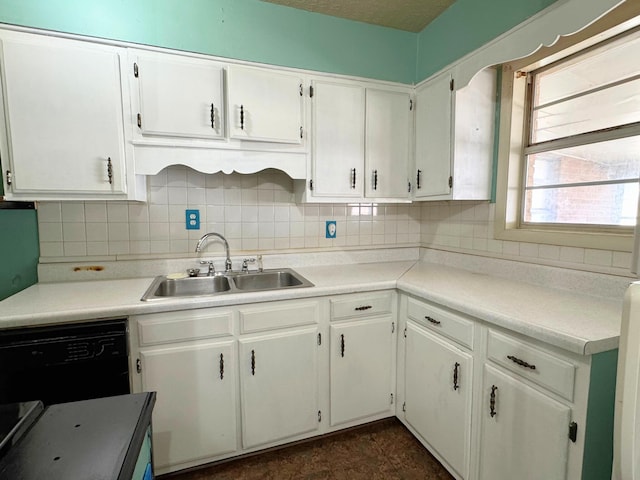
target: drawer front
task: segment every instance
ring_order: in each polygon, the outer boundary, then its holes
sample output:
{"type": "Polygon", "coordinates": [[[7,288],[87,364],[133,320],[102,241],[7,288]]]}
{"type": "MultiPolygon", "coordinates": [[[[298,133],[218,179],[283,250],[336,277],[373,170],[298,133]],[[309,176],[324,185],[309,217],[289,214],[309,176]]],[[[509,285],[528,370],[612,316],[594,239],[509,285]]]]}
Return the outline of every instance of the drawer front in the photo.
{"type": "Polygon", "coordinates": [[[250,333],[282,328],[315,324],[319,323],[319,303],[316,301],[303,301],[305,302],[263,304],[257,307],[243,308],[239,309],[240,325],[240,333],[250,333]]]}
{"type": "Polygon", "coordinates": [[[344,298],[335,298],[330,301],[331,307],[331,320],[355,317],[368,316],[390,313],[392,309],[392,292],[376,292],[378,293],[350,295],[344,298]]]}
{"type": "Polygon", "coordinates": [[[139,344],[143,346],[226,336],[233,334],[233,312],[229,310],[191,310],[176,312],[171,312],[133,317],[137,320],[138,326],[139,344]]]}
{"type": "Polygon", "coordinates": [[[408,298],[407,311],[408,317],[422,325],[447,337],[458,342],[469,349],[473,349],[474,322],[463,317],[426,303],[412,298],[408,298]]]}
{"type": "Polygon", "coordinates": [[[488,336],[488,358],[500,365],[544,387],[568,400],[573,402],[574,389],[575,365],[567,361],[540,350],[518,340],[490,330],[488,336]]]}

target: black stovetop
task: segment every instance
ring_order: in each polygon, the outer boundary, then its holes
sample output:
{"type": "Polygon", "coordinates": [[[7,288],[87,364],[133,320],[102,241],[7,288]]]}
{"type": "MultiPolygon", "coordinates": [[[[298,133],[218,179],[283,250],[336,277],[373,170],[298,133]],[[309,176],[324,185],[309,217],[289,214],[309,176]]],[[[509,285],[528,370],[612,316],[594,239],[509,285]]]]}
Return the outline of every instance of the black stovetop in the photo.
{"type": "Polygon", "coordinates": [[[23,402],[7,404],[0,404],[0,458],[28,431],[31,426],[38,418],[44,409],[43,403],[39,401],[30,401],[28,402],[23,402]]]}

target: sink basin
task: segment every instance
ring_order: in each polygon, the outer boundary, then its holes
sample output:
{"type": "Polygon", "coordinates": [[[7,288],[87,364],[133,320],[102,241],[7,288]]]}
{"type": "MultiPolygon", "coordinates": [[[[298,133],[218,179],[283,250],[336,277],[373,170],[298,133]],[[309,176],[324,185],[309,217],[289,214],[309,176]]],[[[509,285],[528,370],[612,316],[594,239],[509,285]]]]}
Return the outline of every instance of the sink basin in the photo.
{"type": "Polygon", "coordinates": [[[262,272],[254,272],[246,273],[234,272],[222,275],[190,277],[173,279],[162,276],[156,277],[142,297],[143,301],[155,300],[182,297],[198,297],[232,293],[245,293],[257,291],[307,287],[314,285],[292,269],[278,269],[276,270],[266,270],[262,272]]]}
{"type": "Polygon", "coordinates": [[[199,277],[190,277],[175,279],[171,279],[161,276],[155,279],[141,300],[149,300],[155,298],[203,296],[216,294],[231,291],[231,286],[228,278],[223,276],[199,277]]]}
{"type": "Polygon", "coordinates": [[[254,291],[286,288],[295,287],[301,287],[312,286],[308,281],[296,273],[288,269],[274,271],[268,271],[244,274],[239,274],[233,277],[233,282],[238,289],[244,291],[254,291]]]}

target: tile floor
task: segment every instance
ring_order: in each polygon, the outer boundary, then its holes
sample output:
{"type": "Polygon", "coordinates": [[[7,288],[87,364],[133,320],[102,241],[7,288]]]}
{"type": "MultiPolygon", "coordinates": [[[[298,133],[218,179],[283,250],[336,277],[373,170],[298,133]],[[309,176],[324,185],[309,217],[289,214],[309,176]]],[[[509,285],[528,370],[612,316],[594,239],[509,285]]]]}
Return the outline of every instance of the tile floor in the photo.
{"type": "Polygon", "coordinates": [[[396,418],[377,422],[319,439],[185,473],[167,475],[159,478],[164,480],[298,480],[343,479],[350,480],[453,480],[453,478],[408,431],[396,418]]]}

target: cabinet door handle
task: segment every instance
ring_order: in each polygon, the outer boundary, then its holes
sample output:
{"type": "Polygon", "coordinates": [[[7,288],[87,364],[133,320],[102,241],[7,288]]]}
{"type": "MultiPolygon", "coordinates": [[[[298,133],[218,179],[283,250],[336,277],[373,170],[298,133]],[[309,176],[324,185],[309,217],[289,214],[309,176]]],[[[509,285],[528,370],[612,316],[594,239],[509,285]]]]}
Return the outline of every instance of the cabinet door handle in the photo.
{"type": "Polygon", "coordinates": [[[525,368],[530,368],[528,369],[535,370],[536,366],[518,358],[512,355],[508,355],[507,358],[513,362],[525,368]]]}
{"type": "Polygon", "coordinates": [[[112,162],[110,157],[108,157],[107,164],[107,172],[108,182],[111,186],[113,183],[113,167],[112,162]]]}
{"type": "Polygon", "coordinates": [[[220,355],[219,365],[220,375],[220,379],[222,380],[224,376],[224,358],[222,352],[220,355]]]}
{"type": "Polygon", "coordinates": [[[351,188],[354,189],[356,188],[356,168],[352,168],[351,171],[351,188]]]}
{"type": "Polygon", "coordinates": [[[244,129],[244,109],[243,105],[240,105],[240,127],[243,131],[244,129]]]}
{"type": "Polygon", "coordinates": [[[453,387],[454,391],[459,389],[460,387],[459,382],[458,384],[459,376],[459,372],[460,364],[456,361],[454,365],[453,380],[453,387]]]}
{"type": "Polygon", "coordinates": [[[493,384],[491,388],[490,401],[490,415],[493,419],[497,414],[496,407],[496,390],[499,388],[493,384]]]}
{"type": "Polygon", "coordinates": [[[215,129],[215,110],[214,105],[215,104],[211,103],[210,114],[211,129],[215,129]]]}
{"type": "Polygon", "coordinates": [[[419,168],[417,171],[416,180],[416,187],[417,189],[421,189],[421,176],[422,172],[419,168]]]}
{"type": "Polygon", "coordinates": [[[425,319],[431,323],[435,325],[440,325],[441,323],[441,321],[435,319],[429,316],[425,316],[425,319]]]}
{"type": "Polygon", "coordinates": [[[372,173],[373,173],[373,190],[377,190],[378,178],[378,173],[376,168],[372,173]]]}
{"type": "Polygon", "coordinates": [[[251,371],[252,375],[255,375],[255,352],[253,349],[251,352],[251,371]]]}
{"type": "Polygon", "coordinates": [[[345,343],[344,336],[345,335],[341,334],[341,357],[344,357],[345,351],[345,343]]]}
{"type": "Polygon", "coordinates": [[[368,310],[372,308],[374,308],[370,305],[362,305],[364,306],[355,307],[354,309],[357,311],[363,311],[368,310]]]}

